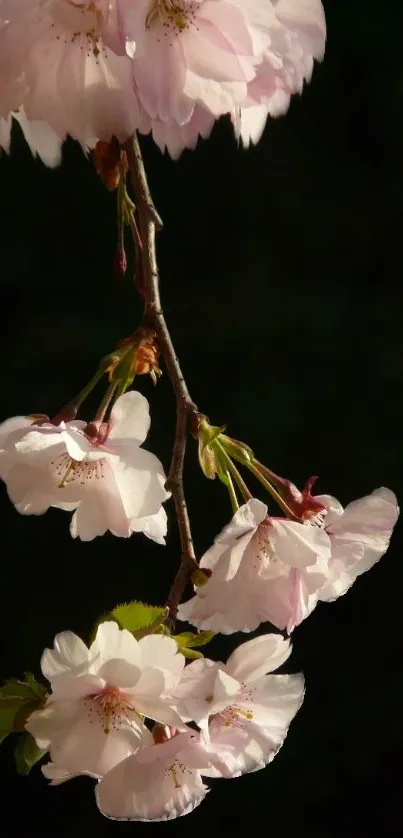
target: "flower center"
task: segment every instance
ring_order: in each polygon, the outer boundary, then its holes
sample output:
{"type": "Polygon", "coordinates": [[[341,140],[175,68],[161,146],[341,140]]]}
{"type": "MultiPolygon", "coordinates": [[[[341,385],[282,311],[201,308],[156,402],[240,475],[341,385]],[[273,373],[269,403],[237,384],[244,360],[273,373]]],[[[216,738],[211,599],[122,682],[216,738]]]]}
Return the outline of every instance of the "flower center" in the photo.
{"type": "Polygon", "coordinates": [[[107,734],[112,729],[119,730],[123,722],[131,721],[131,715],[134,710],[125,695],[120,692],[119,688],[107,686],[94,696],[88,699],[84,702],[87,707],[90,721],[91,724],[96,721],[101,723],[104,733],[107,734]]]}
{"type": "Polygon", "coordinates": [[[212,716],[210,721],[217,720],[226,727],[234,727],[243,728],[247,726],[247,723],[253,719],[253,713],[236,705],[232,705],[221,712],[212,716]]]}
{"type": "Polygon", "coordinates": [[[167,38],[172,34],[179,34],[193,25],[196,15],[197,4],[191,1],[185,0],[153,0],[152,6],[146,18],[146,28],[150,28],[154,23],[160,23],[164,31],[164,37],[167,38]]]}
{"type": "Polygon", "coordinates": [[[267,525],[263,522],[258,528],[251,541],[253,562],[253,567],[257,572],[264,571],[264,579],[275,578],[286,574],[289,568],[276,554],[273,542],[270,536],[270,525],[267,525]]]}
{"type": "Polygon", "coordinates": [[[55,475],[59,489],[68,486],[84,487],[94,480],[100,480],[105,479],[105,459],[100,459],[92,461],[77,461],[70,458],[68,454],[64,454],[50,463],[54,468],[55,475]]]}
{"type": "Polygon", "coordinates": [[[51,14],[53,21],[52,25],[57,31],[56,38],[67,43],[77,43],[82,51],[86,51],[88,55],[92,53],[97,59],[100,53],[99,45],[103,23],[103,17],[98,0],[92,0],[88,2],[77,2],[73,0],[55,0],[51,9],[51,14]]]}

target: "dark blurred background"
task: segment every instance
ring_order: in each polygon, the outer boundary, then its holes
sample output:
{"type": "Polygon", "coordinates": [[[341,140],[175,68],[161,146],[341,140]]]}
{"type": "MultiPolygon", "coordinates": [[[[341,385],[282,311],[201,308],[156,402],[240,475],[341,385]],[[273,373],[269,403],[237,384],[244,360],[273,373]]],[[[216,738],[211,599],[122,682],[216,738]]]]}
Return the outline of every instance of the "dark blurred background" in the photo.
{"type": "MultiPolygon", "coordinates": [[[[143,146],[153,195],[166,225],[158,241],[164,309],[193,396],[214,423],[227,423],[230,434],[247,441],[266,464],[301,486],[310,474],[320,474],[319,491],[336,495],[344,504],[384,484],[402,497],[402,324],[403,98],[402,9],[400,3],[340,0],[325,3],[329,28],[327,55],[301,99],[295,97],[287,117],[269,123],[258,147],[240,151],[226,122],[218,124],[210,140],[174,163],[144,139],[143,146]]],[[[2,745],[2,812],[6,836],[111,836],[119,833],[188,835],[190,830],[221,834],[302,836],[401,835],[401,758],[403,741],[402,538],[397,529],[387,556],[335,604],[323,605],[294,633],[294,651],[287,671],[305,670],[307,698],[278,757],[264,772],[216,785],[206,801],[190,816],[162,826],[116,824],[100,817],[95,806],[89,779],[50,789],[37,767],[28,779],[17,778],[12,767],[13,740],[2,745]]],[[[129,278],[117,283],[111,269],[115,245],[115,196],[106,191],[77,146],[67,143],[62,167],[53,172],[34,160],[16,133],[13,155],[1,158],[1,418],[35,411],[52,415],[90,379],[99,359],[138,324],[142,307],[129,278]]],[[[54,510],[39,518],[18,516],[2,488],[0,495],[1,617],[2,674],[13,677],[38,668],[40,655],[58,631],[69,628],[86,637],[98,615],[129,597],[163,603],[178,562],[178,539],[173,516],[166,549],[136,535],[127,541],[108,536],[88,544],[70,539],[68,514],[54,510]]],[[[196,545],[200,555],[231,515],[224,488],[205,480],[198,469],[194,442],[190,442],[186,470],[186,489],[196,545]]],[[[166,374],[156,388],[144,377],[137,386],[151,400],[152,431],[146,445],[169,466],[175,407],[166,374]]],[[[222,658],[246,635],[214,640],[211,652],[222,658]]],[[[88,401],[88,419],[98,401],[88,401]]]]}

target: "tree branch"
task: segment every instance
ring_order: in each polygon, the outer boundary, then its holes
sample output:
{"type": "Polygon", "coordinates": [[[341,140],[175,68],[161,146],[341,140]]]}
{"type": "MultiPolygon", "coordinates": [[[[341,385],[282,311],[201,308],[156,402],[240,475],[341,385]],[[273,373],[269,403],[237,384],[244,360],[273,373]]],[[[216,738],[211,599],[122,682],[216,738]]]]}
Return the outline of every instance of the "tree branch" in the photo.
{"type": "Polygon", "coordinates": [[[162,222],[153,204],[137,136],[135,135],[125,144],[131,181],[134,191],[142,248],[141,252],[143,272],[143,284],[145,295],[144,323],[154,329],[157,335],[160,348],[176,398],[176,431],[170,468],[166,486],[167,490],[171,491],[175,506],[181,544],[181,563],[168,596],[169,621],[172,625],[175,621],[179,602],[192,573],[197,567],[183,485],[183,468],[189,422],[197,417],[197,407],[191,398],[177,357],[163,312],[160,298],[158,269],[156,256],[155,235],[162,227],[162,222]]]}

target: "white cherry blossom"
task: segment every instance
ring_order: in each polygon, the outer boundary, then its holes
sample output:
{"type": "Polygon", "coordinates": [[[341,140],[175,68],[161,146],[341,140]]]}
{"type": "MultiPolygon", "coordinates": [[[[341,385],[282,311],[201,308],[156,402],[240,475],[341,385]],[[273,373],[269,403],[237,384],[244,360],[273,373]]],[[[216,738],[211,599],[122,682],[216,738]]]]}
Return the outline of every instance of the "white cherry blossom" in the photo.
{"type": "Polygon", "coordinates": [[[46,769],[47,776],[59,782],[78,774],[87,774],[99,778],[139,748],[153,741],[143,721],[144,715],[165,724],[176,725],[181,723],[181,718],[173,708],[169,698],[181,676],[185,661],[174,640],[162,635],[149,635],[137,641],[130,632],[120,629],[115,622],[104,622],[98,628],[96,637],[89,650],[77,636],[70,632],[64,632],[56,636],[53,650],[45,650],[41,662],[43,674],[50,681],[52,692],[43,708],[32,713],[25,727],[36,739],[39,745],[49,750],[52,762],[46,769]]]}
{"type": "MultiPolygon", "coordinates": [[[[285,662],[291,653],[290,641],[278,635],[269,634],[261,636],[240,645],[230,656],[226,664],[216,663],[205,658],[191,662],[185,669],[181,680],[176,689],[177,709],[184,720],[194,719],[203,731],[210,748],[221,756],[231,777],[261,768],[271,761],[283,743],[292,720],[302,703],[304,694],[304,681],[302,675],[276,675],[270,674],[285,662]]],[[[208,776],[223,776],[223,772],[217,772],[213,765],[208,776]]]]}
{"type": "Polygon", "coordinates": [[[315,496],[315,500],[322,502],[327,511],[322,524],[330,539],[331,545],[331,554],[327,581],[319,593],[319,600],[332,601],[349,589],[358,576],[370,569],[387,551],[394,526],[400,513],[396,497],[392,491],[383,487],[373,491],[372,494],[349,503],[345,509],[334,497],[323,495],[315,496]]]}
{"type": "Polygon", "coordinates": [[[179,607],[178,619],[186,620],[200,628],[227,633],[255,630],[262,621],[269,621],[280,629],[287,628],[290,632],[307,614],[307,596],[322,588],[326,581],[331,548],[329,536],[321,529],[296,522],[267,516],[267,506],[257,499],[251,499],[236,512],[232,520],[217,537],[212,547],[205,553],[200,562],[200,567],[211,569],[212,574],[208,582],[197,590],[196,596],[179,607]]]}
{"type": "Polygon", "coordinates": [[[151,538],[163,544],[166,531],[166,515],[161,505],[169,496],[164,487],[166,477],[161,463],[154,455],[140,447],[148,432],[150,421],[148,401],[139,393],[131,390],[117,400],[111,412],[109,434],[103,443],[85,434],[86,423],[80,420],[54,425],[48,422],[37,424],[25,417],[15,417],[0,425],[0,475],[6,484],[9,497],[21,514],[42,514],[51,506],[74,512],[70,527],[73,537],[89,540],[110,530],[115,535],[127,537],[133,532],[141,531],[151,538]]]}

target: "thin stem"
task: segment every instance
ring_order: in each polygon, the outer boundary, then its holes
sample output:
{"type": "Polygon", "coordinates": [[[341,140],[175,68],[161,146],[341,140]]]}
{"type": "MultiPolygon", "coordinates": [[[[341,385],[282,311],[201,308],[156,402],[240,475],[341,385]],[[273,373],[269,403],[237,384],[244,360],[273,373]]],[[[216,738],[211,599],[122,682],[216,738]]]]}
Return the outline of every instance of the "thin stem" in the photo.
{"type": "Polygon", "coordinates": [[[104,418],[112,399],[117,387],[118,382],[112,381],[109,385],[106,391],[98,409],[95,417],[95,421],[103,422],[104,418]]]}
{"type": "Polygon", "coordinates": [[[163,312],[160,298],[155,239],[156,232],[162,228],[162,222],[154,206],[149,188],[138,139],[135,134],[125,145],[138,216],[140,237],[142,245],[141,252],[145,298],[144,324],[152,327],[156,332],[160,348],[174,392],[176,400],[176,431],[170,468],[166,486],[172,493],[176,511],[181,544],[181,563],[168,596],[169,622],[174,623],[179,602],[192,573],[197,567],[183,485],[183,467],[189,421],[197,416],[197,408],[191,398],[177,357],[163,312]]]}
{"type": "Polygon", "coordinates": [[[220,457],[224,460],[226,467],[230,473],[234,478],[237,485],[246,503],[248,501],[253,497],[247,486],[240,473],[231,459],[221,444],[217,439],[214,444],[219,449],[220,453],[220,457]]]}
{"type": "Polygon", "coordinates": [[[236,513],[239,509],[239,505],[238,500],[233,482],[233,481],[230,473],[228,469],[226,473],[226,478],[228,482],[226,483],[230,497],[233,513],[236,513]]]}
{"type": "Polygon", "coordinates": [[[94,376],[86,386],[81,390],[79,394],[64,406],[52,420],[52,424],[58,424],[62,421],[70,421],[75,418],[81,405],[102,378],[105,373],[105,369],[98,369],[94,376]]]}
{"type": "Polygon", "coordinates": [[[251,463],[245,463],[245,466],[250,470],[269,493],[279,506],[287,517],[297,521],[296,517],[290,508],[277,491],[261,472],[258,467],[251,463]]]}

